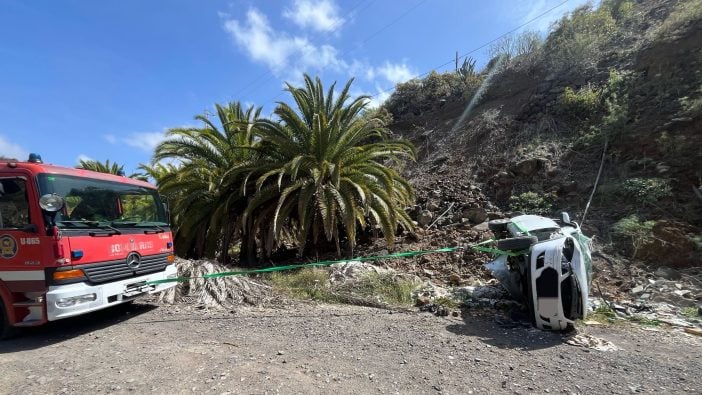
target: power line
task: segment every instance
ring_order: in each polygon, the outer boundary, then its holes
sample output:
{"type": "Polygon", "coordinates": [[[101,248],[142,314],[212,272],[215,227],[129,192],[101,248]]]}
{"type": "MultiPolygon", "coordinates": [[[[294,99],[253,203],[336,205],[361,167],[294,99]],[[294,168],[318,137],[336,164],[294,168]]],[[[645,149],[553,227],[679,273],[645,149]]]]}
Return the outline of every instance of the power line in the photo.
{"type": "MultiPolygon", "coordinates": [[[[532,23],[538,20],[569,2],[571,0],[565,0],[555,6],[550,8],[531,19],[510,30],[487,42],[459,56],[460,60],[515,32],[532,23]]],[[[362,41],[363,45],[375,37],[380,33],[393,25],[420,6],[426,2],[426,0],[421,0],[387,24],[376,31],[362,41]]],[[[439,69],[455,62],[455,58],[440,65],[420,74],[413,76],[413,78],[421,78],[428,75],[433,71],[439,69]]],[[[371,99],[387,93],[395,88],[394,84],[393,86],[379,91],[378,93],[372,95],[368,95],[371,99]]],[[[266,102],[274,103],[276,99],[285,93],[284,91],[279,93],[274,97],[266,102]]],[[[269,71],[270,77],[259,86],[263,86],[271,80],[274,76],[269,71]]],[[[344,52],[340,57],[342,57],[354,51],[356,49],[351,49],[344,52]]]]}
{"type": "MultiPolygon", "coordinates": [[[[458,58],[461,59],[466,57],[511,34],[532,23],[569,2],[569,0],[566,0],[531,19],[505,33],[504,33],[492,40],[485,43],[478,47],[467,52],[458,58]]],[[[412,78],[421,78],[429,74],[433,71],[441,68],[455,62],[455,58],[449,61],[418,75],[417,75],[412,78]]],[[[368,95],[371,97],[376,97],[387,92],[395,88],[394,86],[383,90],[373,95],[368,95]]]]}

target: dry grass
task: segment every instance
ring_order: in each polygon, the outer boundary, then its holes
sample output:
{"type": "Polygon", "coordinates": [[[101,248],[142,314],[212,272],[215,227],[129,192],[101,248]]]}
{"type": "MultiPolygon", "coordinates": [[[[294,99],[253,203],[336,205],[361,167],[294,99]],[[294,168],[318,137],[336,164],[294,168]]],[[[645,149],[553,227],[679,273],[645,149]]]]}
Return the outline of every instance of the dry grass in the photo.
{"type": "Polygon", "coordinates": [[[391,306],[409,306],[413,304],[412,294],[418,284],[410,279],[390,273],[379,273],[372,271],[360,273],[354,278],[348,278],[339,284],[330,282],[330,271],[326,269],[312,268],[293,271],[272,273],[268,278],[275,291],[297,299],[308,299],[331,303],[343,303],[359,305],[380,307],[391,306]]]}

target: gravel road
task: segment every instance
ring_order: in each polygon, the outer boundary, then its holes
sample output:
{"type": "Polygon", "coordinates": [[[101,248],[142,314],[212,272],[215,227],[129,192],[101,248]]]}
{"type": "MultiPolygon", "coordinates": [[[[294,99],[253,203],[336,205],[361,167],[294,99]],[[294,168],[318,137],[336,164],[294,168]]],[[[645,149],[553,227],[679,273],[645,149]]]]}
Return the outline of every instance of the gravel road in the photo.
{"type": "Polygon", "coordinates": [[[522,326],[505,326],[490,312],[464,312],[462,317],[437,317],[427,313],[403,312],[353,306],[298,303],[278,308],[238,308],[234,310],[201,310],[188,306],[159,306],[139,301],[131,305],[58,322],[26,332],[21,337],[0,343],[0,393],[9,393],[317,393],[565,393],[698,392],[702,385],[702,338],[664,329],[648,330],[633,325],[578,328],[578,333],[608,340],[620,349],[616,351],[602,351],[565,344],[566,336],[522,326]]]}

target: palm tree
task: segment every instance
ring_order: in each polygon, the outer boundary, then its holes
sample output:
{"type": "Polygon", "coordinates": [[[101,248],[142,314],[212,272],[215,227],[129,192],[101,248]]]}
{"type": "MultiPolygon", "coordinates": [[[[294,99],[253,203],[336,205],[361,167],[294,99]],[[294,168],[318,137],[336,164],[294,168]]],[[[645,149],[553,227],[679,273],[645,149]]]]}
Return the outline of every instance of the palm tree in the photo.
{"type": "Polygon", "coordinates": [[[216,104],[218,125],[203,114],[194,118],[203,123],[205,127],[175,128],[167,131],[167,139],[157,146],[153,159],[154,163],[164,159],[174,159],[180,162],[179,166],[164,167],[147,173],[155,179],[161,192],[171,198],[176,243],[179,253],[187,256],[215,258],[219,251],[222,262],[229,262],[229,248],[240,227],[237,222],[246,205],[246,198],[238,190],[240,182],[230,175],[226,180],[236,182],[236,186],[222,181],[229,170],[251,159],[255,152],[249,149],[255,142],[253,125],[260,115],[261,108],[248,107],[245,111],[237,101],[224,106],[216,104]]]}
{"type": "MultiPolygon", "coordinates": [[[[416,157],[413,145],[405,140],[390,140],[382,119],[361,117],[369,102],[366,95],[350,100],[349,91],[353,79],[348,82],[336,98],[334,83],[326,94],[319,78],[313,79],[304,74],[305,88],[297,88],[287,83],[286,90],[291,94],[297,109],[279,101],[274,113],[280,120],[261,119],[255,124],[262,139],[256,150],[261,154],[260,161],[247,169],[240,165],[237,171],[246,171],[245,183],[255,178],[256,193],[251,198],[244,214],[244,230],[258,236],[263,242],[264,252],[269,254],[288,232],[292,233],[301,254],[310,241],[316,247],[323,235],[327,241],[336,243],[337,254],[340,255],[340,241],[346,236],[349,253],[353,254],[358,226],[363,229],[369,226],[381,229],[389,245],[392,245],[398,225],[409,230],[414,226],[404,209],[415,199],[411,186],[391,165],[416,157]]],[[[242,184],[243,191],[247,190],[249,184],[242,184]]]]}
{"type": "Polygon", "coordinates": [[[119,164],[115,162],[111,164],[109,159],[103,163],[95,160],[85,160],[81,159],[76,167],[76,168],[117,175],[124,175],[124,166],[119,164]]]}

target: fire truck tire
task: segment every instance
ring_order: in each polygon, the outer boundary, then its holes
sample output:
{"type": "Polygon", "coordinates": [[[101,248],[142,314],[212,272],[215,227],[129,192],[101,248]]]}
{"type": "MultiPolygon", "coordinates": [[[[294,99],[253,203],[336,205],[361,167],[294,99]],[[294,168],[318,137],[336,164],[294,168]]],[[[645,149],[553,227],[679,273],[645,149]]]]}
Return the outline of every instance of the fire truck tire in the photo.
{"type": "Polygon", "coordinates": [[[10,325],[7,313],[5,309],[4,303],[0,299],[0,340],[8,339],[16,335],[18,331],[17,328],[10,325]]]}
{"type": "Polygon", "coordinates": [[[501,250],[512,251],[519,251],[528,249],[539,240],[534,236],[523,236],[521,237],[510,238],[499,240],[497,242],[497,248],[501,250]]]}

